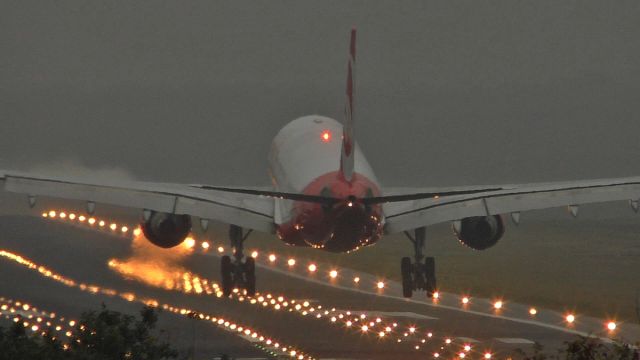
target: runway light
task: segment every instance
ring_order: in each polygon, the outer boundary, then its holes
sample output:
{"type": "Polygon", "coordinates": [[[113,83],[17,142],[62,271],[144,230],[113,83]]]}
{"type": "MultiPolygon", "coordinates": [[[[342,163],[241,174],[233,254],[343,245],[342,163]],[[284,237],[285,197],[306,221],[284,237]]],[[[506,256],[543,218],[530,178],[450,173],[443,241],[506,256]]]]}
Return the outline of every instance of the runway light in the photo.
{"type": "Polygon", "coordinates": [[[78,219],[80,222],[84,222],[86,219],[86,217],[82,215],[81,214],[78,218],[78,219]]]}
{"type": "Polygon", "coordinates": [[[377,284],[377,288],[381,290],[382,289],[384,289],[385,285],[386,284],[382,281],[379,281],[377,284]]]}
{"type": "Polygon", "coordinates": [[[251,253],[251,257],[255,259],[257,259],[258,255],[259,255],[258,251],[254,251],[251,253]]]}
{"type": "Polygon", "coordinates": [[[494,309],[499,310],[501,309],[503,305],[502,301],[498,300],[499,301],[494,302],[494,309]]]}
{"type": "Polygon", "coordinates": [[[438,300],[440,297],[439,291],[438,293],[437,291],[433,293],[433,298],[434,300],[438,300]]]}
{"type": "Polygon", "coordinates": [[[270,254],[268,257],[269,261],[271,262],[275,262],[276,258],[276,255],[274,254],[270,254]]]}
{"type": "Polygon", "coordinates": [[[296,263],[296,260],[292,258],[290,258],[287,263],[289,267],[293,267],[296,263]]]}
{"type": "Polygon", "coordinates": [[[356,278],[355,276],[353,280],[354,282],[354,283],[358,284],[360,282],[360,278],[356,276],[356,278]]]}
{"type": "Polygon", "coordinates": [[[127,233],[128,231],[128,227],[126,226],[122,226],[121,228],[121,232],[123,233],[127,233]]]}
{"type": "Polygon", "coordinates": [[[96,219],[94,218],[90,218],[89,217],[88,222],[90,225],[94,225],[96,221],[96,219]]]}
{"type": "Polygon", "coordinates": [[[568,314],[565,318],[566,321],[570,324],[572,324],[575,320],[575,315],[571,314],[568,314]]]}
{"type": "Polygon", "coordinates": [[[329,272],[329,276],[333,279],[335,279],[338,275],[338,274],[337,270],[332,270],[329,272]]]}
{"type": "Polygon", "coordinates": [[[607,323],[607,328],[609,331],[613,331],[616,330],[617,326],[617,324],[615,322],[611,321],[607,323]]]}
{"type": "Polygon", "coordinates": [[[48,215],[50,216],[48,217],[55,218],[56,216],[56,212],[52,210],[53,211],[49,211],[48,215]]]}
{"type": "Polygon", "coordinates": [[[308,267],[308,271],[311,272],[315,272],[317,270],[317,266],[314,264],[310,264],[308,267]]]}
{"type": "Polygon", "coordinates": [[[217,249],[219,253],[223,253],[224,251],[224,247],[220,246],[221,247],[217,247],[219,248],[217,249]]]}
{"type": "Polygon", "coordinates": [[[203,243],[202,241],[201,247],[205,250],[209,249],[210,245],[208,242],[204,241],[203,243]]]}
{"type": "Polygon", "coordinates": [[[529,314],[533,316],[535,316],[537,313],[537,309],[533,307],[529,309],[529,314]]]}
{"type": "Polygon", "coordinates": [[[194,239],[191,237],[187,237],[184,242],[185,247],[189,249],[193,248],[195,245],[195,239],[194,239]]]}
{"type": "MultiPolygon", "coordinates": [[[[110,229],[113,231],[115,231],[117,227],[117,224],[113,223],[110,225],[110,229]]],[[[83,221],[81,218],[80,221],[83,221]]]]}
{"type": "Polygon", "coordinates": [[[470,301],[469,297],[465,296],[462,299],[462,304],[467,305],[470,301]]]}
{"type": "Polygon", "coordinates": [[[105,225],[105,221],[101,220],[100,220],[98,224],[99,224],[100,227],[104,227],[105,225]]]}
{"type": "Polygon", "coordinates": [[[61,219],[65,219],[67,215],[66,214],[65,212],[60,212],[59,216],[61,219]]]}
{"type": "Polygon", "coordinates": [[[492,358],[492,354],[488,352],[484,354],[484,359],[490,359],[492,358]]]}

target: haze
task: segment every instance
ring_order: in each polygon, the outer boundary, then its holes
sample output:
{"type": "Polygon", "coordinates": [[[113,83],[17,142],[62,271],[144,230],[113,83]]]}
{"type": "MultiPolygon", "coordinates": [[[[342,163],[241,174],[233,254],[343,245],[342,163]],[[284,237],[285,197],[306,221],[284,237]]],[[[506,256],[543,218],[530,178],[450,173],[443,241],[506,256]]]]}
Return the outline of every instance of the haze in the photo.
{"type": "Polygon", "coordinates": [[[5,1],[0,6],[0,168],[28,169],[46,163],[120,169],[146,180],[242,185],[267,184],[266,155],[272,138],[283,125],[295,117],[315,112],[341,120],[347,57],[348,30],[355,25],[359,31],[357,70],[357,138],[383,184],[421,186],[524,182],[639,175],[640,53],[640,4],[584,1],[489,2],[466,1],[431,3],[420,1],[386,2],[376,1],[163,2],[5,1]]]}

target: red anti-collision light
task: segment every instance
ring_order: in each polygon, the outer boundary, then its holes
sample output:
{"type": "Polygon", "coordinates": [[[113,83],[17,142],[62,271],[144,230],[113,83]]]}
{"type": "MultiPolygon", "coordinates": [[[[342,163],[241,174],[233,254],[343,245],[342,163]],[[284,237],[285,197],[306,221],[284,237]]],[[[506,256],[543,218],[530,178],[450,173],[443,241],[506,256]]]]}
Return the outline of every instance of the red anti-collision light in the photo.
{"type": "Polygon", "coordinates": [[[322,141],[325,142],[329,142],[331,139],[331,133],[327,130],[326,130],[322,132],[321,137],[322,141]]]}

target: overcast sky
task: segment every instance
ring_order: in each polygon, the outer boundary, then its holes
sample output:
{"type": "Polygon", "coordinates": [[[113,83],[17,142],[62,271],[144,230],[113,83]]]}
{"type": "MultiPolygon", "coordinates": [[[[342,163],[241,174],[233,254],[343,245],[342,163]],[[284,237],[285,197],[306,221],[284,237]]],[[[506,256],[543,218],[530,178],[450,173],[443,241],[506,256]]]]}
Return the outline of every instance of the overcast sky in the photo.
{"type": "Polygon", "coordinates": [[[297,116],[316,113],[340,119],[343,106],[349,28],[358,27],[357,102],[357,139],[384,185],[424,186],[526,182],[640,175],[640,2],[574,1],[259,1],[154,1],[108,1],[0,1],[0,167],[27,169],[43,163],[78,164],[93,168],[121,168],[145,180],[230,184],[268,184],[266,157],[270,142],[279,129],[297,116]]]}

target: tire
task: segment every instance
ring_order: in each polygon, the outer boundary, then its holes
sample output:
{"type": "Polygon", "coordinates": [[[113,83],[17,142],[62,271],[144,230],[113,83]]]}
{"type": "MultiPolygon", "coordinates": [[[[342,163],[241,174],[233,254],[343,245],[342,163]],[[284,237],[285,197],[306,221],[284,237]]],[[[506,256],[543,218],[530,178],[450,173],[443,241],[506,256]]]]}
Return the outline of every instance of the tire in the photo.
{"type": "Polygon", "coordinates": [[[413,294],[413,287],[412,268],[411,259],[408,257],[403,257],[401,260],[401,270],[402,282],[403,296],[406,298],[411,298],[413,294]]]}
{"type": "Polygon", "coordinates": [[[223,297],[228,297],[232,294],[233,286],[232,274],[233,266],[231,262],[231,258],[228,256],[223,256],[221,259],[221,267],[222,287],[223,297]]]}
{"type": "Polygon", "coordinates": [[[437,290],[437,285],[435,273],[435,259],[432,257],[427,257],[425,260],[424,270],[425,270],[426,287],[427,297],[432,299],[434,294],[437,290]]]}
{"type": "Polygon", "coordinates": [[[245,263],[245,272],[246,284],[247,296],[251,297],[255,296],[256,290],[255,262],[255,259],[252,257],[247,257],[245,263]]]}

